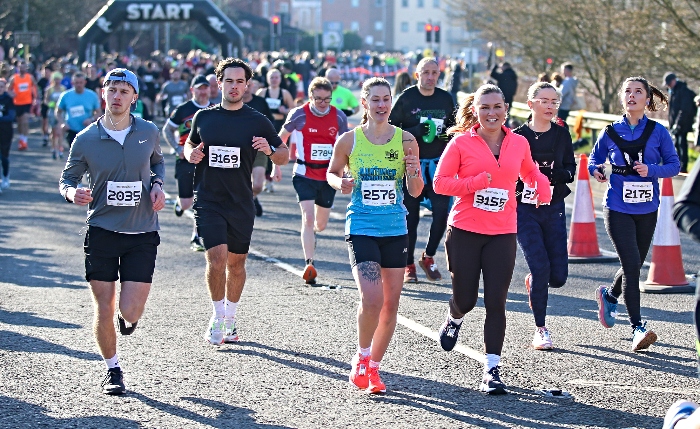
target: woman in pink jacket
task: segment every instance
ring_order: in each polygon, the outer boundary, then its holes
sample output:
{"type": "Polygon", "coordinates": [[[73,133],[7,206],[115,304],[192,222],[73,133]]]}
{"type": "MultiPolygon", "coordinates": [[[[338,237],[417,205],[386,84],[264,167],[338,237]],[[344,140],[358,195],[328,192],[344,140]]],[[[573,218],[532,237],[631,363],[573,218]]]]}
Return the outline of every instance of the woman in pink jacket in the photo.
{"type": "Polygon", "coordinates": [[[485,310],[484,337],[486,360],[480,391],[491,394],[506,394],[505,385],[500,379],[499,366],[506,325],[505,309],[506,299],[514,268],[516,252],[516,209],[515,186],[518,178],[532,187],[538,186],[538,204],[551,202],[551,193],[547,177],[541,173],[532,158],[527,140],[504,126],[508,106],[500,89],[493,85],[483,85],[474,94],[470,94],[460,106],[456,120],[457,124],[448,131],[455,136],[447,146],[436,169],[433,185],[436,193],[456,197],[449,217],[445,244],[448,268],[451,273],[453,294],[450,300],[447,319],[439,330],[440,344],[447,352],[455,347],[463,316],[474,308],[478,299],[479,279],[483,272],[485,310]]]}

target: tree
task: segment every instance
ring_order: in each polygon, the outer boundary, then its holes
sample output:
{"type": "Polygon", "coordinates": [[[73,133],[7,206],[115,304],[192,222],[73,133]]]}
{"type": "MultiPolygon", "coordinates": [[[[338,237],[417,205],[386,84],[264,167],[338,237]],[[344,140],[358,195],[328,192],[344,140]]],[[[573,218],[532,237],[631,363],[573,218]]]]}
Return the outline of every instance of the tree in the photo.
{"type": "Polygon", "coordinates": [[[700,79],[698,72],[700,61],[696,54],[700,49],[700,0],[651,0],[652,4],[659,6],[662,12],[660,17],[663,21],[657,53],[657,62],[666,70],[672,70],[687,78],[700,79]]]}
{"type": "Polygon", "coordinates": [[[461,14],[469,13],[471,25],[482,32],[482,38],[507,47],[511,64],[520,61],[519,68],[534,75],[547,69],[546,58],[552,58],[555,65],[567,61],[574,64],[579,85],[599,100],[603,111],[609,113],[618,105],[616,93],[624,79],[630,76],[645,75],[656,78],[654,64],[656,47],[650,35],[660,32],[662,24],[647,3],[652,0],[596,0],[565,2],[556,2],[540,0],[448,0],[451,7],[461,14]]]}

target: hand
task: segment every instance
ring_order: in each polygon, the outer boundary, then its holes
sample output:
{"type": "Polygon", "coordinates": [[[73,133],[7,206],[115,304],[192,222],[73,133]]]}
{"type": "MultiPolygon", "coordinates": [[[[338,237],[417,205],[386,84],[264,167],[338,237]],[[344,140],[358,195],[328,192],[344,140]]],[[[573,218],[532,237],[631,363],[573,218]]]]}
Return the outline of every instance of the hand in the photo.
{"type": "Polygon", "coordinates": [[[184,150],[181,150],[177,152],[179,159],[185,159],[184,152],[184,150]]]}
{"type": "Polygon", "coordinates": [[[70,128],[67,123],[63,123],[61,126],[61,129],[65,132],[70,131],[70,128]]]}
{"type": "Polygon", "coordinates": [[[262,152],[266,155],[269,156],[272,154],[272,150],[270,149],[270,145],[264,137],[253,137],[253,143],[252,147],[257,150],[262,152]]]}
{"type": "Polygon", "coordinates": [[[343,177],[342,180],[341,185],[341,189],[340,189],[342,194],[350,194],[352,191],[354,187],[354,179],[351,177],[343,177]]]}
{"type": "Polygon", "coordinates": [[[439,139],[440,141],[447,142],[449,141],[450,137],[447,133],[442,133],[444,134],[440,134],[436,135],[436,139],[439,139]]]}
{"type": "Polygon", "coordinates": [[[638,161],[635,161],[635,164],[633,168],[641,177],[647,177],[648,175],[648,165],[642,163],[638,161]]]}
{"type": "Polygon", "coordinates": [[[604,166],[601,164],[600,166],[599,164],[593,174],[595,179],[599,182],[602,183],[606,183],[607,179],[604,173],[604,166]]]}
{"type": "Polygon", "coordinates": [[[281,167],[275,164],[273,165],[273,169],[272,180],[275,182],[280,182],[282,178],[282,172],[281,167]]]}
{"type": "Polygon", "coordinates": [[[427,121],[420,124],[421,125],[420,129],[420,133],[419,137],[422,137],[429,134],[430,132],[430,126],[428,122],[427,121]]]}
{"type": "Polygon", "coordinates": [[[93,197],[91,195],[91,189],[87,188],[71,188],[68,192],[68,198],[73,201],[73,203],[77,205],[82,206],[86,205],[93,201],[93,197]]]}
{"type": "Polygon", "coordinates": [[[348,117],[352,116],[354,113],[355,112],[351,109],[341,109],[344,114],[348,117]]]}
{"type": "Polygon", "coordinates": [[[419,171],[420,162],[417,157],[412,154],[412,149],[409,148],[406,154],[403,159],[406,169],[407,174],[411,176],[418,175],[419,171]]]}
{"type": "Polygon", "coordinates": [[[156,183],[154,183],[150,192],[150,196],[153,206],[154,211],[159,211],[163,209],[165,205],[165,195],[160,185],[156,183]]]}
{"type": "Polygon", "coordinates": [[[675,136],[679,134],[680,134],[680,129],[678,125],[675,125],[671,128],[670,133],[675,136]]]}
{"type": "Polygon", "coordinates": [[[195,148],[190,152],[189,157],[187,161],[193,164],[198,164],[203,159],[205,155],[203,151],[204,147],[204,143],[202,142],[195,148]]]}

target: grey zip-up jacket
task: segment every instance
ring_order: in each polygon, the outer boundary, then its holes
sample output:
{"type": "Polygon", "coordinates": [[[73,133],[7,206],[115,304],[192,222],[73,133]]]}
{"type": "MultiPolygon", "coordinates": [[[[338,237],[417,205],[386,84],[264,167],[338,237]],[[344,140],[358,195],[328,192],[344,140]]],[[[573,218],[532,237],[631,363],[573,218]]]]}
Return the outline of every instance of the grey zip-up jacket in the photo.
{"type": "Polygon", "coordinates": [[[131,115],[132,127],[125,139],[123,146],[109,135],[98,120],[94,122],[78,134],[73,144],[60,180],[59,189],[65,199],[69,188],[76,188],[84,174],[88,172],[88,182],[93,200],[88,206],[86,224],[115,232],[128,233],[141,233],[159,230],[158,218],[150,198],[151,186],[155,180],[163,181],[165,171],[164,160],[160,146],[158,129],[153,123],[131,115]],[[107,204],[108,184],[110,182],[142,182],[140,200],[136,206],[116,206],[107,204]]]}

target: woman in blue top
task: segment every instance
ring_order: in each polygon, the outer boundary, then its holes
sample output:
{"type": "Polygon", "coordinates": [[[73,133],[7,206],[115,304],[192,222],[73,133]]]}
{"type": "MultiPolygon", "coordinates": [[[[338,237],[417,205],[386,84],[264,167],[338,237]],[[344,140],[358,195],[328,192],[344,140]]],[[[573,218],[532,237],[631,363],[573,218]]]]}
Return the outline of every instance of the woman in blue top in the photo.
{"type": "Polygon", "coordinates": [[[655,111],[669,103],[666,95],[642,77],[630,77],[624,81],[618,94],[624,110],[622,118],[606,128],[605,132],[601,133],[591,153],[588,169],[598,182],[608,183],[604,201],[604,219],[607,232],[620,259],[621,267],[617,272],[610,287],[600,286],[596,291],[599,320],[604,327],[611,328],[615,322],[618,298],[623,294],[632,329],[632,350],[637,351],[647,348],[656,341],[657,335],[652,331],[647,331],[641,319],[639,282],[640,270],[649,250],[656,224],[659,204],[659,179],[677,175],[680,170],[680,164],[669,132],[660,124],[647,118],[644,110],[655,111]],[[608,158],[613,172],[608,182],[603,165],[608,158]]]}

